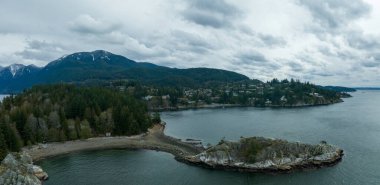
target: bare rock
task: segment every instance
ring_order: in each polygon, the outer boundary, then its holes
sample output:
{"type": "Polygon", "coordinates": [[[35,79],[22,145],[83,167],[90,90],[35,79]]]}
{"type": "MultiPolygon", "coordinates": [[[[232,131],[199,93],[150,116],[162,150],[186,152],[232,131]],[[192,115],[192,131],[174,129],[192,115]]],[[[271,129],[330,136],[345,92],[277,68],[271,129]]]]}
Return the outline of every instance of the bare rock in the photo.
{"type": "Polygon", "coordinates": [[[218,145],[211,147],[197,155],[186,158],[187,162],[211,168],[226,169],[231,170],[255,172],[287,172],[295,169],[316,168],[324,166],[329,166],[335,164],[341,160],[343,155],[343,151],[337,147],[330,145],[325,142],[316,145],[304,144],[297,142],[289,142],[284,140],[263,138],[264,137],[253,137],[251,138],[242,138],[239,142],[224,141],[222,140],[218,145]]]}
{"type": "Polygon", "coordinates": [[[21,153],[11,153],[6,156],[2,162],[0,166],[0,184],[3,185],[40,185],[42,184],[41,180],[45,180],[49,177],[39,166],[33,165],[32,158],[25,152],[21,153]]]}

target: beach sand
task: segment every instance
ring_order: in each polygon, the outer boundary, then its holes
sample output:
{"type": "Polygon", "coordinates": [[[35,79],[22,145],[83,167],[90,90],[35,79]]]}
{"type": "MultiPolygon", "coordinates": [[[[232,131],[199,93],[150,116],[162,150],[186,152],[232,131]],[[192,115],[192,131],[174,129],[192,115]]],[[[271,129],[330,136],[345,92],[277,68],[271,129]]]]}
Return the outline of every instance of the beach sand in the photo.
{"type": "Polygon", "coordinates": [[[25,147],[22,149],[30,154],[34,161],[36,161],[55,156],[75,152],[91,150],[114,149],[145,149],[161,151],[167,152],[172,154],[176,157],[182,158],[188,156],[195,155],[202,152],[203,148],[196,147],[190,144],[182,142],[178,139],[167,136],[164,133],[165,126],[160,124],[156,124],[145,133],[140,135],[132,136],[108,137],[99,137],[82,140],[49,143],[45,144],[41,144],[25,147]]]}

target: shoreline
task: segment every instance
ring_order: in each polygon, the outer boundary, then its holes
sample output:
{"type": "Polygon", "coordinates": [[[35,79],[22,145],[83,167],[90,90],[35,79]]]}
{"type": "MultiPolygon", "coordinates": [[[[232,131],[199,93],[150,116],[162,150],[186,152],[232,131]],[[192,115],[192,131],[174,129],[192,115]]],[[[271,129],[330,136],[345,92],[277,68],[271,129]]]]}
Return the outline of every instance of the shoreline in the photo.
{"type": "Polygon", "coordinates": [[[175,160],[183,163],[208,169],[242,172],[253,173],[289,173],[295,171],[311,169],[316,169],[335,165],[341,161],[343,156],[343,150],[339,149],[334,156],[325,160],[315,161],[305,161],[301,163],[293,165],[277,166],[272,166],[259,168],[224,164],[211,164],[195,159],[194,157],[199,154],[206,151],[207,149],[190,144],[164,134],[165,125],[160,124],[156,124],[145,133],[143,134],[132,136],[106,137],[89,138],[85,140],[69,141],[61,143],[52,143],[35,145],[30,147],[24,147],[22,150],[28,153],[32,158],[34,162],[37,162],[51,157],[84,151],[90,151],[112,149],[142,149],[159,151],[169,153],[173,155],[175,160]]]}
{"type": "Polygon", "coordinates": [[[341,149],[337,151],[336,155],[331,159],[323,161],[307,161],[303,163],[299,164],[291,165],[277,166],[261,168],[246,167],[242,166],[235,165],[213,164],[206,163],[202,161],[191,159],[193,158],[180,158],[176,160],[190,165],[202,167],[202,168],[220,170],[229,171],[249,173],[258,173],[275,174],[290,173],[296,171],[308,170],[313,169],[317,169],[325,167],[329,167],[333,166],[337,164],[343,160],[344,153],[341,149]]]}
{"type": "Polygon", "coordinates": [[[160,108],[156,108],[148,109],[151,111],[156,111],[160,112],[171,111],[175,112],[178,111],[190,110],[205,109],[214,109],[235,108],[265,108],[278,109],[285,108],[283,109],[304,108],[325,106],[327,106],[345,102],[342,99],[339,101],[328,103],[310,104],[290,105],[278,105],[258,106],[249,105],[237,104],[208,104],[197,106],[186,106],[172,107],[160,108]]]}
{"type": "Polygon", "coordinates": [[[114,149],[143,149],[161,151],[172,154],[176,158],[184,158],[187,156],[195,155],[203,151],[203,148],[197,147],[166,135],[163,133],[165,126],[158,124],[150,128],[147,133],[133,136],[98,137],[81,140],[51,143],[34,145],[29,147],[25,147],[21,150],[29,153],[33,160],[36,162],[52,157],[76,152],[97,150],[114,149]]]}

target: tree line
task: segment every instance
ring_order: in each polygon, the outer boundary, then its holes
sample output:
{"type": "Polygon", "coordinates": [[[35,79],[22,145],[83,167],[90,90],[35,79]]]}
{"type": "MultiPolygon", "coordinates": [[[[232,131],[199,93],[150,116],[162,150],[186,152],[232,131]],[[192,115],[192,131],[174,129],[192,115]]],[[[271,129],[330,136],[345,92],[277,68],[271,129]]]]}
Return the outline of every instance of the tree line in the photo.
{"type": "Polygon", "coordinates": [[[159,120],[159,115],[151,116],[147,110],[145,103],[125,93],[101,87],[80,87],[72,85],[59,84],[57,85],[50,85],[36,86],[16,96],[12,95],[4,99],[0,104],[0,160],[10,151],[19,151],[21,147],[38,143],[62,141],[81,139],[97,136],[104,136],[109,134],[116,135],[132,135],[146,132],[153,122],[159,120]]]}

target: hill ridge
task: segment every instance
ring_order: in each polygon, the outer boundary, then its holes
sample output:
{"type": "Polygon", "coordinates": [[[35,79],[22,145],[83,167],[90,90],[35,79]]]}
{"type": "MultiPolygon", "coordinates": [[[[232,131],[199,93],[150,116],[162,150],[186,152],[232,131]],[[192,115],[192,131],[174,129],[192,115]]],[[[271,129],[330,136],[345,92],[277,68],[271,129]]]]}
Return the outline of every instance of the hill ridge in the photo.
{"type": "MultiPolygon", "coordinates": [[[[27,73],[21,75],[16,78],[12,78],[8,75],[0,75],[0,93],[10,93],[19,92],[36,84],[40,84],[62,82],[77,82],[89,80],[114,80],[121,79],[138,80],[147,83],[162,85],[174,85],[193,86],[202,85],[209,82],[226,82],[248,80],[247,76],[234,72],[226,70],[210,68],[196,68],[180,69],[167,67],[145,62],[137,62],[124,56],[115,54],[104,50],[95,50],[90,52],[78,52],[63,56],[55,60],[40,68],[36,68],[27,73]]],[[[2,71],[7,68],[3,68],[2,71]]]]}

